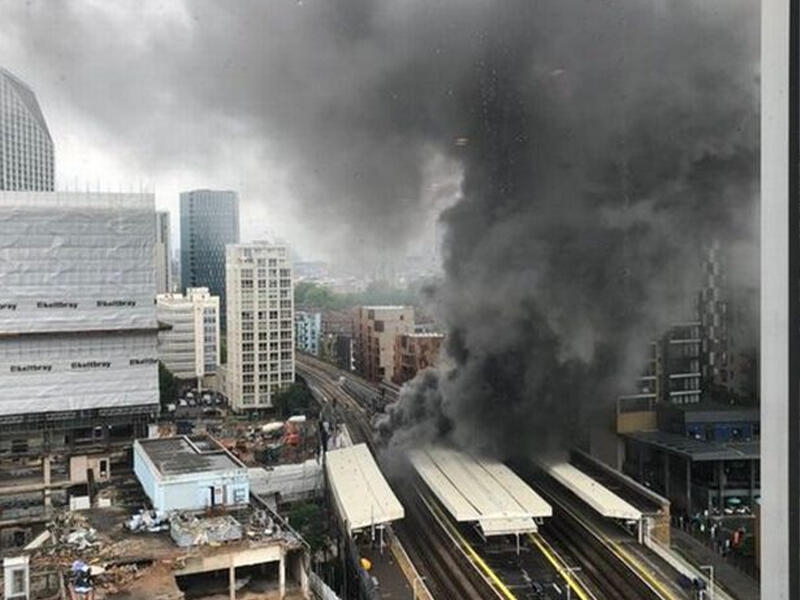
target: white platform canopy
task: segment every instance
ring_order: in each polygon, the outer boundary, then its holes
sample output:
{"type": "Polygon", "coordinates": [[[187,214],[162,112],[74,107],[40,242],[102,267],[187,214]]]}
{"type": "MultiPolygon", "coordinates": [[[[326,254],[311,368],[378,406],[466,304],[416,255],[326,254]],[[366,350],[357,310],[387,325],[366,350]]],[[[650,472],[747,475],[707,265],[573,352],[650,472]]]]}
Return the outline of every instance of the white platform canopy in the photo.
{"type": "Polygon", "coordinates": [[[404,509],[385,480],[366,444],[356,445],[327,452],[325,462],[326,471],[332,492],[340,515],[346,522],[350,532],[390,522],[404,517],[404,509]]]}
{"type": "Polygon", "coordinates": [[[537,530],[534,519],[552,516],[552,507],[502,463],[489,459],[481,458],[447,447],[429,446],[423,449],[416,449],[409,452],[409,457],[416,471],[457,522],[476,521],[486,536],[518,534],[537,530]]]}
{"type": "Polygon", "coordinates": [[[618,519],[639,521],[642,517],[642,512],[569,463],[563,462],[553,462],[539,461],[540,466],[550,475],[560,483],[566,487],[579,498],[604,517],[618,519]]]}

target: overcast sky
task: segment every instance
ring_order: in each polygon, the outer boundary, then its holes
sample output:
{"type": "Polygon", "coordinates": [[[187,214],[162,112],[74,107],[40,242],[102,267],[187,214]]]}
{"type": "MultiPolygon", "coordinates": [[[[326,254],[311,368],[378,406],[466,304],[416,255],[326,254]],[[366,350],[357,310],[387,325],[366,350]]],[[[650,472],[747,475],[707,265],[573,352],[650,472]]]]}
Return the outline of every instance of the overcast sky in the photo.
{"type": "Polygon", "coordinates": [[[243,239],[257,239],[272,234],[292,242],[307,257],[338,259],[352,254],[352,247],[375,247],[385,254],[419,250],[419,238],[427,247],[442,194],[452,196],[457,189],[458,169],[433,153],[423,161],[430,180],[403,195],[413,195],[408,218],[420,227],[399,231],[380,242],[381,210],[357,219],[361,209],[353,206],[341,211],[336,201],[320,201],[325,194],[347,195],[347,185],[309,185],[309,170],[337,168],[353,179],[352,161],[341,157],[349,150],[323,131],[313,131],[326,118],[319,107],[348,100],[360,76],[375,67],[349,45],[340,48],[334,21],[318,1],[229,2],[133,0],[125,1],[90,0],[67,2],[0,0],[0,62],[35,89],[56,145],[56,173],[58,189],[154,190],[157,207],[172,212],[174,240],[177,233],[179,192],[196,188],[234,189],[240,193],[243,239]],[[319,156],[308,155],[318,147],[319,156]]]}
{"type": "MultiPolygon", "coordinates": [[[[655,165],[678,150],[665,175],[674,183],[686,175],[677,169],[689,156],[687,145],[698,142],[695,154],[707,152],[706,132],[721,132],[714,151],[738,144],[743,120],[751,117],[757,59],[756,3],[745,0],[562,0],[28,0],[0,0],[0,63],[32,86],[40,101],[56,144],[57,185],[61,189],[154,190],[158,207],[170,210],[177,231],[179,191],[197,188],[235,189],[240,194],[243,239],[274,235],[288,240],[306,257],[377,262],[432,246],[435,215],[461,197],[468,164],[539,170],[561,140],[573,140],[560,164],[572,182],[595,171],[575,167],[586,158],[625,156],[642,136],[642,174],[657,175],[655,165]],[[534,161],[515,146],[523,139],[537,139],[545,153],[534,161]],[[658,143],[675,145],[653,155],[654,141],[641,134],[655,131],[666,122],[658,143]]],[[[484,192],[491,203],[517,188],[500,182],[484,192]]],[[[532,207],[533,196],[525,191],[519,202],[532,207]]]]}

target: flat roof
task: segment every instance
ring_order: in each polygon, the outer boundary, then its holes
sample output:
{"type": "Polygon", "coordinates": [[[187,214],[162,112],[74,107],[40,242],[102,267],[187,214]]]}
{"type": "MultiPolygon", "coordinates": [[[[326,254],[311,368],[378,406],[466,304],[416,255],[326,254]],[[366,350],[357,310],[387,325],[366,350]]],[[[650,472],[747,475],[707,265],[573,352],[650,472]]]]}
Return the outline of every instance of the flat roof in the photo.
{"type": "Polygon", "coordinates": [[[155,467],[162,475],[179,475],[192,473],[246,469],[244,465],[237,460],[212,438],[204,436],[178,436],[174,437],[145,439],[136,440],[155,467]]]}
{"type": "Polygon", "coordinates": [[[345,521],[350,532],[372,526],[404,518],[404,509],[384,478],[366,444],[361,444],[330,451],[325,454],[325,466],[333,495],[340,515],[345,521]]]}
{"type": "Polygon", "coordinates": [[[410,338],[444,338],[444,334],[436,332],[410,332],[412,333],[399,334],[406,336],[410,338]]]}
{"type": "Polygon", "coordinates": [[[720,442],[692,439],[679,434],[656,431],[646,431],[624,434],[627,438],[689,459],[696,462],[722,460],[744,460],[760,458],[760,445],[759,441],[743,442],[720,442]]]}
{"type": "Polygon", "coordinates": [[[456,521],[477,521],[485,535],[504,535],[536,530],[535,518],[552,516],[552,507],[505,465],[493,459],[479,458],[453,448],[440,446],[429,446],[422,449],[410,450],[409,457],[416,471],[456,521]]]}
{"type": "Polygon", "coordinates": [[[412,307],[408,305],[365,305],[360,308],[367,310],[398,310],[409,309],[412,307]]]}
{"type": "Polygon", "coordinates": [[[563,485],[602,516],[609,518],[631,520],[640,520],[642,516],[641,511],[569,463],[560,461],[547,462],[539,459],[538,463],[550,476],[563,485]]]}

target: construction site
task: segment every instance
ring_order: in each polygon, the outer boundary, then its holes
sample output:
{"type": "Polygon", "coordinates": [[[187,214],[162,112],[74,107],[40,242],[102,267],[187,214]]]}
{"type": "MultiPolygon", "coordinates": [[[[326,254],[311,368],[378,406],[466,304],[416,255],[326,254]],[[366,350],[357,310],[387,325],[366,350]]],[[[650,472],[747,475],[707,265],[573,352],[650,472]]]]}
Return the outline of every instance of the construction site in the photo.
{"type": "Polygon", "coordinates": [[[50,505],[36,521],[20,518],[23,545],[3,545],[5,598],[83,598],[76,594],[87,580],[95,598],[155,599],[170,600],[189,599],[308,598],[309,546],[278,513],[275,496],[250,493],[250,471],[260,468],[247,466],[210,436],[196,435],[136,440],[134,447],[134,473],[120,464],[114,476],[94,483],[85,503],[78,506],[70,495],[71,506],[50,505]]]}

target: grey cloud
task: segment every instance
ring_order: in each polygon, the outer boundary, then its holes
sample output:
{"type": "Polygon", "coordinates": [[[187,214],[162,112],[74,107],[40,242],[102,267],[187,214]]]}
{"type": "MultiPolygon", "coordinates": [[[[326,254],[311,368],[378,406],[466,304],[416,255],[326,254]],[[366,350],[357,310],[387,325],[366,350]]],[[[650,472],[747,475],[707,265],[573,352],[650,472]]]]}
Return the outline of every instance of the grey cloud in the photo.
{"type": "MultiPolygon", "coordinates": [[[[612,398],[637,367],[636,352],[650,335],[682,314],[698,275],[700,249],[714,237],[748,255],[755,253],[753,218],[757,211],[758,3],[749,1],[521,0],[367,1],[277,0],[270,2],[189,2],[186,21],[176,18],[127,38],[136,10],[98,17],[79,3],[11,5],[8,33],[19,25],[18,42],[28,47],[41,69],[61,79],[65,98],[132,145],[142,165],[214,163],[217,147],[235,147],[237,137],[258,141],[265,155],[286,166],[300,214],[314,233],[353,256],[368,260],[374,249],[401,245],[417,227],[432,152],[462,170],[461,200],[441,215],[446,231],[446,276],[433,298],[447,326],[452,369],[416,382],[386,424],[400,439],[439,432],[506,451],[514,444],[575,433],[588,408],[612,398]]],[[[744,262],[736,280],[754,286],[756,265],[744,262]]]]}

